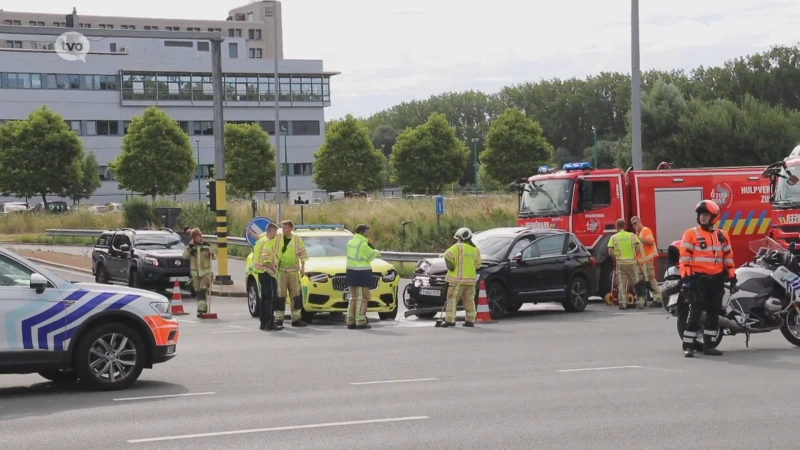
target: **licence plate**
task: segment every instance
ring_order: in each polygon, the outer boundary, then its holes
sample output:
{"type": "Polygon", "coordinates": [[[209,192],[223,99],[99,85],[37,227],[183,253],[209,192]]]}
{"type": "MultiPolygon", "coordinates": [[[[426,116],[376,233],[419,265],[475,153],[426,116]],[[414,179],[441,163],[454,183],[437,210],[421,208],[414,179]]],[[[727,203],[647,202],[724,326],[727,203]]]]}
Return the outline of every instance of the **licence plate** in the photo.
{"type": "Polygon", "coordinates": [[[434,289],[420,289],[420,295],[429,296],[433,296],[438,297],[442,293],[438,290],[434,289]]]}
{"type": "Polygon", "coordinates": [[[172,282],[176,281],[181,282],[187,282],[191,279],[188,277],[170,277],[169,281],[172,282]]]}
{"type": "Polygon", "coordinates": [[[679,298],[679,294],[677,292],[676,294],[672,294],[669,299],[668,307],[670,307],[677,304],[679,298]]]}

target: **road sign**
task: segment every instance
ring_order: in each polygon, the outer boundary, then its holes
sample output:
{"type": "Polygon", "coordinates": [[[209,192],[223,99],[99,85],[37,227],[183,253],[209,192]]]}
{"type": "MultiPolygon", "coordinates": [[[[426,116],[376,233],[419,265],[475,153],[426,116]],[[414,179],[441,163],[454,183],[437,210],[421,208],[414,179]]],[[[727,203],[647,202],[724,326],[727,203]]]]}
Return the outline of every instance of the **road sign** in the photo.
{"type": "Polygon", "coordinates": [[[245,237],[248,243],[253,248],[260,237],[263,232],[265,232],[268,225],[273,222],[269,219],[264,217],[256,217],[249,222],[246,227],[245,232],[245,237]]]}
{"type": "Polygon", "coordinates": [[[290,197],[289,195],[290,204],[297,205],[308,205],[312,204],[313,200],[313,191],[309,190],[294,190],[290,192],[290,197]]]}
{"type": "Polygon", "coordinates": [[[436,197],[436,214],[439,215],[444,215],[445,211],[445,198],[440,195],[436,197]]]}

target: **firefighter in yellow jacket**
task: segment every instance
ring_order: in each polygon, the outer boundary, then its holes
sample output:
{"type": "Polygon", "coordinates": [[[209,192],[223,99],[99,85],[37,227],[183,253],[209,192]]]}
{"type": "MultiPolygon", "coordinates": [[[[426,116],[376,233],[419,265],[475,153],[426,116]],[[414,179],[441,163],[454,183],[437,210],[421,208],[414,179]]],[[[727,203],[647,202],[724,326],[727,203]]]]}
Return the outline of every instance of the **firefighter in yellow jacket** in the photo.
{"type": "Polygon", "coordinates": [[[477,270],[481,267],[482,261],[480,250],[474,244],[471,239],[473,234],[469,228],[459,228],[453,237],[458,241],[443,254],[448,270],[446,281],[448,285],[445,321],[441,327],[454,327],[458,302],[463,303],[466,314],[465,327],[473,327],[476,319],[475,294],[475,287],[477,279],[477,270]]]}
{"type": "Polygon", "coordinates": [[[277,251],[274,258],[277,268],[277,295],[275,305],[275,325],[276,329],[283,326],[284,315],[287,297],[291,299],[292,317],[292,327],[303,327],[308,324],[301,319],[302,299],[300,284],[300,279],[305,273],[305,263],[309,258],[301,236],[293,234],[295,224],[290,220],[283,220],[281,224],[283,232],[283,236],[277,236],[277,251]]]}
{"type": "Polygon", "coordinates": [[[276,271],[277,267],[274,261],[274,256],[276,252],[277,237],[277,225],[270,223],[267,227],[266,232],[261,235],[254,247],[253,254],[254,271],[257,275],[261,291],[259,294],[259,301],[260,330],[280,330],[284,327],[276,327],[274,319],[274,307],[277,290],[277,275],[276,271]]]}
{"type": "Polygon", "coordinates": [[[370,290],[372,289],[374,277],[371,264],[374,259],[380,257],[380,252],[376,250],[370,240],[366,236],[369,228],[365,223],[357,226],[354,237],[347,243],[347,256],[346,279],[350,294],[346,321],[348,329],[370,329],[372,325],[368,325],[367,314],[368,304],[371,298],[370,290]]]}
{"type": "MultiPolygon", "coordinates": [[[[616,223],[617,233],[612,236],[608,244],[609,252],[614,258],[616,265],[616,273],[618,285],[618,289],[619,309],[623,310],[627,309],[627,293],[626,286],[636,287],[639,281],[639,275],[640,271],[639,264],[637,257],[643,253],[641,242],[635,234],[625,230],[626,222],[624,219],[618,219],[616,223]]],[[[637,291],[637,297],[638,301],[637,308],[642,310],[645,306],[646,300],[646,296],[637,291]]]]}
{"type": "Polygon", "coordinates": [[[640,217],[634,216],[630,221],[633,228],[642,244],[643,252],[638,259],[639,261],[643,280],[649,284],[653,294],[653,301],[650,306],[656,308],[662,307],[662,295],[656,278],[655,269],[655,259],[658,255],[657,245],[652,231],[650,228],[643,225],[640,217]]]}
{"type": "Polygon", "coordinates": [[[210,244],[206,243],[199,228],[191,229],[191,240],[184,250],[183,257],[190,261],[190,272],[193,285],[196,295],[197,316],[199,317],[203,314],[209,312],[207,300],[209,291],[213,281],[213,277],[212,260],[216,259],[216,255],[210,244]]]}

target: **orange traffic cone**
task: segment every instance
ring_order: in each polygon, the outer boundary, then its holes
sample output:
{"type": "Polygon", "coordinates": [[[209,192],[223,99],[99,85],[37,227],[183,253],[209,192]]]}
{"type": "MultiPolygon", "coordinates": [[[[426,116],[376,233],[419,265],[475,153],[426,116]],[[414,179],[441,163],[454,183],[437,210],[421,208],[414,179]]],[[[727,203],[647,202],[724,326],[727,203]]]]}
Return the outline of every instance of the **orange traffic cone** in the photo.
{"type": "Polygon", "coordinates": [[[171,302],[171,315],[189,315],[184,310],[182,302],[182,296],[179,281],[175,280],[174,284],[172,297],[171,302]]]}
{"type": "Polygon", "coordinates": [[[480,289],[478,297],[477,313],[476,322],[481,323],[496,323],[496,321],[492,320],[486,289],[485,281],[481,279],[480,284],[480,289]]]}

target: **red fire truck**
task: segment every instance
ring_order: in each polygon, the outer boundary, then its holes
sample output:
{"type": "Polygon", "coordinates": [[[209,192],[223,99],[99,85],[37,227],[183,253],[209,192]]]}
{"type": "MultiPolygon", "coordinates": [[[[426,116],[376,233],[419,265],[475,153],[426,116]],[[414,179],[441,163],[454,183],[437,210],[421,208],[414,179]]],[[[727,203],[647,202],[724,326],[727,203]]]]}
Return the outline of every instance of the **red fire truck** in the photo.
{"type": "Polygon", "coordinates": [[[772,209],[772,227],[769,236],[789,249],[792,243],[800,247],[800,179],[793,173],[800,173],[800,146],[797,146],[785,160],[770,165],[763,171],[763,177],[770,180],[772,209]]]}
{"type": "MultiPolygon", "coordinates": [[[[761,166],[720,168],[670,169],[668,164],[661,164],[667,170],[647,170],[593,169],[588,162],[565,164],[560,171],[543,165],[537,174],[514,184],[519,191],[518,225],[534,228],[556,228],[572,231],[592,253],[596,261],[596,285],[601,296],[610,292],[613,267],[607,248],[608,241],[615,232],[616,219],[638,216],[654,233],[659,251],[656,274],[660,281],[666,267],[666,251],[671,243],[681,239],[684,230],[697,225],[694,208],[701,199],[710,199],[718,203],[722,210],[719,226],[730,234],[737,267],[752,258],[748,244],[769,232],[771,220],[770,185],[761,166]]],[[[800,188],[797,197],[800,210],[800,188]]],[[[800,215],[796,224],[800,230],[800,215]]]]}

